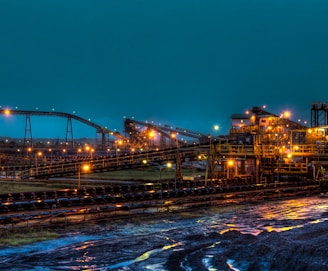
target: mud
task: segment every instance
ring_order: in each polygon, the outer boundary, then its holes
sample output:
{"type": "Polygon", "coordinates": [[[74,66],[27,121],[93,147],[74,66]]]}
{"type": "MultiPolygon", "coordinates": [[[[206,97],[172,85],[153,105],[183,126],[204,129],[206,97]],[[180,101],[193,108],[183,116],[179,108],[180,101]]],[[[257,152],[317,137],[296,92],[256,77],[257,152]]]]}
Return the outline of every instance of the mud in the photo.
{"type": "Polygon", "coordinates": [[[326,243],[328,239],[328,204],[325,199],[313,198],[308,198],[270,202],[253,205],[246,205],[206,208],[199,209],[183,213],[169,213],[158,216],[149,216],[145,218],[116,221],[91,226],[72,232],[66,232],[60,239],[14,248],[4,248],[0,250],[0,270],[29,270],[90,270],[139,271],[143,270],[166,271],[216,271],[221,270],[258,271],[270,271],[293,270],[297,271],[328,270],[328,251],[326,243]]]}

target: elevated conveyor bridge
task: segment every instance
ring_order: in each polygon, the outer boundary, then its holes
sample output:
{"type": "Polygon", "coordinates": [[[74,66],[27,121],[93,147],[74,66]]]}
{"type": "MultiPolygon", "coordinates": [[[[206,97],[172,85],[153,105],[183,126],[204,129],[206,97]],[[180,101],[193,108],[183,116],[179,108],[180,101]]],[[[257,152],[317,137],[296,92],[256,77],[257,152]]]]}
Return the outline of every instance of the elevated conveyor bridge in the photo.
{"type": "MultiPolygon", "coordinates": [[[[173,148],[161,150],[144,152],[106,157],[97,157],[94,159],[75,160],[43,164],[33,165],[30,167],[26,167],[21,170],[21,178],[25,179],[28,178],[41,178],[62,177],[75,175],[82,173],[82,166],[86,164],[90,167],[88,173],[105,172],[126,169],[148,167],[163,166],[164,163],[169,162],[173,164],[180,164],[180,161],[187,158],[191,160],[197,159],[198,153],[207,152],[209,145],[200,145],[198,146],[189,146],[178,148],[173,148]],[[179,161],[176,159],[182,159],[179,161]]],[[[181,169],[177,167],[177,176],[181,179],[181,169]]]]}
{"type": "Polygon", "coordinates": [[[29,143],[31,148],[33,143],[32,132],[32,127],[30,117],[33,116],[56,117],[65,118],[67,119],[66,133],[65,138],[66,142],[70,142],[74,148],[74,142],[73,131],[72,120],[75,120],[95,129],[97,134],[101,134],[103,148],[106,144],[106,135],[128,142],[130,140],[118,132],[110,130],[95,123],[91,121],[73,114],[53,111],[25,110],[0,109],[0,114],[7,116],[14,115],[22,115],[26,117],[24,137],[24,148],[29,143]]]}
{"type": "Polygon", "coordinates": [[[152,139],[147,133],[154,131],[160,135],[160,146],[166,146],[165,140],[170,140],[173,144],[170,145],[180,144],[180,146],[189,144],[184,140],[180,139],[181,136],[191,139],[195,140],[199,143],[209,143],[209,135],[186,129],[179,127],[173,127],[169,125],[157,125],[153,123],[148,122],[144,122],[133,119],[126,118],[124,121],[124,126],[125,134],[128,134],[132,144],[141,145],[149,144],[146,142],[152,139]]]}

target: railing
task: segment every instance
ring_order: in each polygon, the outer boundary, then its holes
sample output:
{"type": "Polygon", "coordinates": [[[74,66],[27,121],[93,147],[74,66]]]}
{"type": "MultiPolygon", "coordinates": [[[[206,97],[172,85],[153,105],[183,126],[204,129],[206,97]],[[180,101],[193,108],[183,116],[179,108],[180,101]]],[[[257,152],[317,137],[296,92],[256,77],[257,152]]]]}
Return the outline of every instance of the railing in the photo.
{"type": "Polygon", "coordinates": [[[303,156],[307,156],[316,154],[317,155],[324,154],[328,155],[328,145],[309,144],[305,144],[301,145],[293,145],[291,150],[293,155],[303,156]]]}
{"type": "MultiPolygon", "coordinates": [[[[91,172],[101,172],[121,169],[141,167],[161,165],[160,164],[166,161],[170,161],[175,162],[177,155],[177,149],[169,149],[171,150],[166,150],[124,155],[85,160],[52,163],[40,166],[35,166],[29,169],[22,171],[21,178],[26,178],[33,177],[42,178],[60,176],[65,176],[77,174],[81,169],[81,165],[88,164],[91,172]]],[[[193,150],[192,148],[186,149],[180,152],[180,159],[192,154],[193,150]]]]}
{"type": "Polygon", "coordinates": [[[254,145],[254,154],[258,156],[260,156],[264,158],[271,158],[277,155],[278,152],[277,147],[276,145],[270,144],[266,145],[266,144],[264,145],[254,145]]]}
{"type": "Polygon", "coordinates": [[[216,151],[220,154],[239,154],[243,155],[246,154],[250,154],[250,155],[254,154],[254,146],[252,145],[239,145],[223,144],[220,144],[216,145],[216,151]]]}
{"type": "Polygon", "coordinates": [[[288,174],[304,174],[308,173],[308,165],[305,163],[278,163],[274,164],[263,164],[263,171],[267,173],[271,173],[288,174]]]}

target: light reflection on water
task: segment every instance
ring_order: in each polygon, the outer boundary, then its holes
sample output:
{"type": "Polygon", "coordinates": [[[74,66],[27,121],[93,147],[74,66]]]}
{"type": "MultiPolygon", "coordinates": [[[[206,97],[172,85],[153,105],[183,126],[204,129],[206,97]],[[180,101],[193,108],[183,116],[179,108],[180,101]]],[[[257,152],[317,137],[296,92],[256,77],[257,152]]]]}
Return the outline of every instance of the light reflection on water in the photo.
{"type": "MultiPolygon", "coordinates": [[[[180,251],[186,249],[184,240],[189,236],[198,234],[205,235],[214,232],[223,233],[230,230],[237,230],[243,233],[257,235],[263,231],[284,231],[302,227],[307,224],[324,222],[327,218],[322,215],[328,211],[327,201],[318,197],[309,197],[295,200],[286,200],[250,205],[241,205],[207,208],[170,216],[163,215],[164,219],[155,219],[146,223],[122,222],[113,229],[104,233],[92,235],[74,234],[58,239],[15,248],[4,248],[0,250],[0,264],[14,262],[19,266],[20,255],[24,255],[25,259],[20,260],[27,261],[32,265],[24,270],[132,270],[128,267],[137,263],[141,270],[148,270],[165,271],[166,256],[173,251],[180,251]],[[131,242],[131,246],[120,248],[123,242],[131,242]],[[117,244],[117,248],[111,247],[113,243],[117,244]]],[[[210,271],[218,270],[212,263],[213,254],[220,253],[214,239],[212,246],[206,245],[207,254],[202,256],[203,267],[210,271]]],[[[186,261],[183,265],[184,270],[195,270],[186,261]]],[[[231,270],[240,270],[234,266],[231,261],[231,270]]]]}
{"type": "Polygon", "coordinates": [[[314,222],[319,223],[327,220],[327,218],[320,216],[326,211],[328,211],[328,206],[326,201],[317,197],[312,197],[310,198],[306,198],[291,200],[285,200],[278,202],[270,202],[263,204],[240,206],[232,211],[233,215],[225,218],[219,214],[212,217],[210,227],[217,229],[221,233],[231,230],[237,230],[243,233],[249,233],[255,235],[257,235],[265,230],[270,231],[277,231],[277,232],[289,230],[296,228],[302,227],[307,224],[314,223],[314,222]],[[217,221],[221,221],[226,219],[225,228],[217,221]]]}
{"type": "Polygon", "coordinates": [[[241,271],[239,269],[235,268],[233,264],[234,264],[234,260],[229,259],[227,262],[228,265],[231,270],[236,271],[241,271]]]}

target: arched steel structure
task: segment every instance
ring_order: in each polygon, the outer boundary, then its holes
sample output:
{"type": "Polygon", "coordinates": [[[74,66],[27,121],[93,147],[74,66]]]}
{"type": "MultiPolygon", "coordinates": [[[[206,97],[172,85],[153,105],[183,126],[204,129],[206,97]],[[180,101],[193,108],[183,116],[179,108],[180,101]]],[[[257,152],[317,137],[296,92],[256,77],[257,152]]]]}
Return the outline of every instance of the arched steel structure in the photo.
{"type": "Polygon", "coordinates": [[[102,146],[105,147],[106,143],[106,135],[128,142],[130,140],[118,132],[110,130],[84,118],[77,116],[78,115],[68,113],[51,111],[16,110],[6,109],[0,109],[0,114],[5,115],[25,115],[26,117],[24,137],[24,148],[28,138],[31,145],[32,143],[32,127],[30,117],[33,116],[58,117],[67,119],[66,132],[65,139],[68,143],[69,135],[72,143],[72,148],[74,145],[73,128],[72,123],[72,119],[82,123],[95,129],[97,134],[101,134],[102,142],[102,146]]]}

